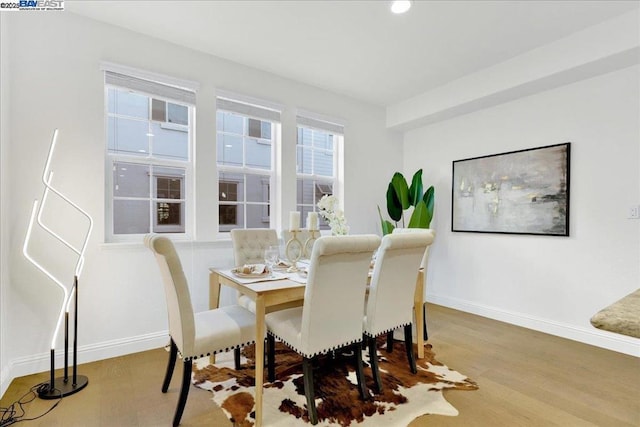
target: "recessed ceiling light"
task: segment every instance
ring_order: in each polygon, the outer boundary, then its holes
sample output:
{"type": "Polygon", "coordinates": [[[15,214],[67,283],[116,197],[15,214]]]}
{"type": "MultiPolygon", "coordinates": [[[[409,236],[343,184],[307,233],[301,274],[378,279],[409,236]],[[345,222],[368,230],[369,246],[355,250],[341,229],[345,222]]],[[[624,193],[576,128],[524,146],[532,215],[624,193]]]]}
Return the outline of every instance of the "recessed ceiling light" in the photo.
{"type": "Polygon", "coordinates": [[[406,12],[410,9],[411,5],[411,1],[409,0],[396,0],[391,2],[391,11],[396,14],[401,14],[406,12]]]}

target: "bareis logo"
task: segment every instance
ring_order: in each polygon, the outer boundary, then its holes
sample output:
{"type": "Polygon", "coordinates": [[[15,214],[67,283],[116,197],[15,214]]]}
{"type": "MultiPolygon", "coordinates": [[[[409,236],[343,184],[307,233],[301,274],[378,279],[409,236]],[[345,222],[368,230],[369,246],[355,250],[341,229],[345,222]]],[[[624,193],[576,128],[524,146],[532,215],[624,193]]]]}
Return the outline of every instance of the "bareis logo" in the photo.
{"type": "Polygon", "coordinates": [[[49,8],[60,8],[63,4],[63,0],[19,0],[19,8],[40,8],[44,9],[49,8]]]}
{"type": "Polygon", "coordinates": [[[24,10],[35,11],[64,10],[64,0],[18,0],[20,1],[4,2],[0,2],[0,11],[26,11],[24,10]]]}

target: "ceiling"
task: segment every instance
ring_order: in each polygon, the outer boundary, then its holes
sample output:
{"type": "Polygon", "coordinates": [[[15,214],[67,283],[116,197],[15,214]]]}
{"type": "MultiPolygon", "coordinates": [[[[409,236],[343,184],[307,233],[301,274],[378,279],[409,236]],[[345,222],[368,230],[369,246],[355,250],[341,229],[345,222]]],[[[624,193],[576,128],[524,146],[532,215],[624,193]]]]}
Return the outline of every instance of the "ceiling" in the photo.
{"type": "Polygon", "coordinates": [[[119,26],[295,80],[381,106],[391,105],[601,22],[640,7],[640,1],[414,1],[411,10],[403,15],[393,15],[389,10],[389,1],[269,1],[258,1],[66,1],[65,10],[119,26]]]}

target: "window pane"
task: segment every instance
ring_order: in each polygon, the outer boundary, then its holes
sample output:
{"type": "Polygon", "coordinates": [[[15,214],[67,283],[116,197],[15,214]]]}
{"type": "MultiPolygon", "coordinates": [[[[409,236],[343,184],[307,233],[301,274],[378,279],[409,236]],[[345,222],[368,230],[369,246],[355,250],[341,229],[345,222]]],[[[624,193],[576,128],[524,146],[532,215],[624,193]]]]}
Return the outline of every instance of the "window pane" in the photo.
{"type": "Polygon", "coordinates": [[[233,228],[240,227],[244,227],[244,217],[242,207],[241,205],[225,205],[221,204],[219,207],[219,225],[229,226],[223,229],[223,231],[227,231],[233,228]]]}
{"type": "Polygon", "coordinates": [[[247,135],[254,138],[271,139],[271,123],[267,121],[263,121],[256,119],[248,118],[248,130],[247,135]]]}
{"type": "Polygon", "coordinates": [[[307,128],[300,128],[299,126],[298,131],[298,145],[309,146],[313,145],[312,144],[312,130],[307,128]]]}
{"type": "Polygon", "coordinates": [[[297,205],[305,204],[310,205],[315,204],[314,197],[314,183],[312,180],[298,179],[297,182],[297,205]]]}
{"type": "Polygon", "coordinates": [[[271,144],[266,144],[254,138],[245,138],[246,162],[246,166],[255,168],[266,169],[271,169],[271,144]]]}
{"type": "Polygon", "coordinates": [[[271,123],[266,121],[262,121],[261,124],[261,137],[265,139],[271,139],[272,134],[271,133],[271,123]]]}
{"type": "Polygon", "coordinates": [[[314,151],[313,155],[314,157],[314,173],[318,175],[325,176],[333,176],[333,159],[332,154],[327,152],[321,151],[314,151]]]}
{"type": "Polygon", "coordinates": [[[220,173],[219,178],[219,199],[221,202],[228,201],[237,201],[244,202],[244,176],[239,174],[220,173]]]}
{"type": "Polygon", "coordinates": [[[148,154],[149,144],[149,134],[148,122],[121,118],[108,117],[108,148],[111,152],[134,154],[148,154]]]}
{"type": "Polygon", "coordinates": [[[148,233],[150,229],[149,209],[150,205],[150,201],[126,200],[114,200],[114,234],[139,234],[148,233]]]}
{"type": "Polygon", "coordinates": [[[156,167],[154,169],[155,184],[156,184],[155,192],[158,199],[184,199],[184,182],[185,170],[180,168],[156,167]]]}
{"type": "Polygon", "coordinates": [[[309,174],[313,173],[312,162],[312,150],[306,147],[298,146],[297,149],[297,173],[304,173],[309,174]]]}
{"type": "Polygon", "coordinates": [[[120,90],[112,88],[108,88],[108,112],[112,114],[148,119],[149,115],[149,100],[147,96],[142,95],[130,92],[126,90],[120,90]]]}
{"type": "Polygon", "coordinates": [[[315,185],[315,191],[316,201],[318,201],[325,195],[329,196],[333,194],[333,184],[330,182],[322,183],[324,182],[316,182],[315,185]]]}
{"type": "Polygon", "coordinates": [[[237,205],[219,205],[219,225],[237,225],[237,205]]]}
{"type": "Polygon", "coordinates": [[[174,123],[184,125],[188,125],[188,109],[186,106],[170,103],[168,103],[168,117],[167,121],[170,123],[174,123]]]}
{"type": "Polygon", "coordinates": [[[251,204],[247,204],[246,207],[247,217],[247,221],[246,228],[268,228],[269,226],[268,205],[251,204]]]}
{"type": "Polygon", "coordinates": [[[165,122],[166,120],[166,102],[161,100],[156,99],[152,99],[152,120],[156,121],[165,122]]]}
{"type": "Polygon", "coordinates": [[[261,138],[261,124],[260,120],[252,119],[253,118],[248,118],[248,136],[257,138],[261,138]]]}
{"type": "Polygon", "coordinates": [[[326,132],[315,130],[313,130],[313,147],[318,149],[327,150],[333,150],[333,140],[334,136],[326,132]]]}
{"type": "Polygon", "coordinates": [[[246,174],[246,187],[247,201],[252,202],[256,202],[269,203],[269,176],[246,174]]]}
{"type": "Polygon", "coordinates": [[[174,203],[158,202],[155,204],[156,208],[156,216],[157,226],[154,226],[154,232],[174,232],[179,231],[184,232],[184,225],[183,221],[184,213],[184,203],[174,203]],[[169,229],[165,226],[176,226],[169,229]]]}
{"type": "Polygon", "coordinates": [[[150,169],[148,165],[144,165],[129,163],[119,163],[114,163],[113,178],[113,195],[116,197],[138,197],[149,198],[150,193],[149,180],[150,169]]]}
{"type": "Polygon", "coordinates": [[[229,165],[242,166],[242,149],[243,139],[242,137],[218,133],[217,138],[217,163],[223,165],[229,165]]]}
{"type": "Polygon", "coordinates": [[[153,122],[152,125],[152,131],[153,137],[152,141],[153,153],[154,156],[170,158],[184,160],[188,160],[189,155],[188,150],[188,132],[185,130],[178,130],[163,128],[161,123],[153,122]]]}
{"type": "Polygon", "coordinates": [[[218,123],[217,130],[220,131],[242,135],[243,133],[243,125],[244,121],[243,117],[232,113],[226,112],[218,112],[217,115],[218,119],[218,123]]]}
{"type": "Polygon", "coordinates": [[[238,183],[225,181],[219,181],[219,201],[238,201],[238,183]]]}

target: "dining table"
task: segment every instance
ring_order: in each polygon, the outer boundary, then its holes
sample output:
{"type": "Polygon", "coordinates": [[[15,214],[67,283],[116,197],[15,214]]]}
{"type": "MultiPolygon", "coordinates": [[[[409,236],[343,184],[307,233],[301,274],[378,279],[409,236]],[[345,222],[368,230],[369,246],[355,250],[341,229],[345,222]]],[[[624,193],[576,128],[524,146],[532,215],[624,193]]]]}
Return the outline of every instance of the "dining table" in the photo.
{"type": "MultiPolygon", "coordinates": [[[[231,268],[221,268],[211,267],[210,271],[209,284],[210,284],[209,305],[211,309],[219,308],[221,286],[225,286],[235,289],[255,302],[256,328],[255,351],[255,426],[260,427],[262,423],[262,412],[264,373],[264,353],[266,332],[265,317],[267,313],[303,305],[306,282],[306,275],[299,272],[289,272],[285,270],[254,278],[240,277],[236,276],[231,268]]],[[[420,359],[424,358],[424,314],[423,310],[424,302],[424,269],[418,269],[416,281],[416,287],[414,297],[414,309],[416,332],[417,356],[420,359]]],[[[216,360],[212,355],[212,363],[216,360]]]]}

